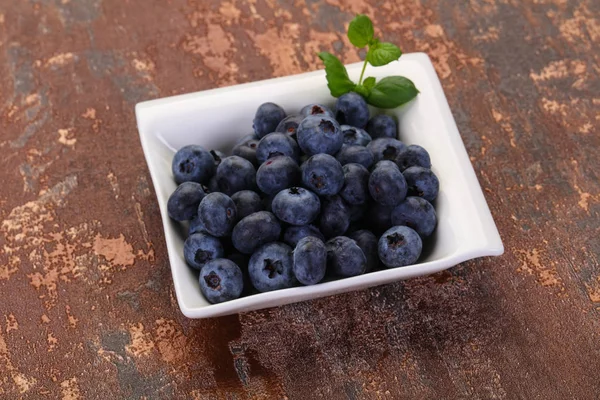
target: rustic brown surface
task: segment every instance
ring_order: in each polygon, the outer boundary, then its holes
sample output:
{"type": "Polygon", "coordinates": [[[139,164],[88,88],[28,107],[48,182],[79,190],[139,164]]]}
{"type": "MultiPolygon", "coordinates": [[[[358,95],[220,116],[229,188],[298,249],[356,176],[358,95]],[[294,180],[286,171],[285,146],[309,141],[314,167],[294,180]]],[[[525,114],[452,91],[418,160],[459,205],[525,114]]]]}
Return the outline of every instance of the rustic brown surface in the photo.
{"type": "Polygon", "coordinates": [[[600,131],[600,1],[535,0],[405,1],[297,0],[278,3],[273,0],[186,1],[182,0],[0,0],[0,224],[0,398],[108,399],[113,398],[325,398],[454,399],[458,398],[597,399],[600,392],[600,182],[600,131]],[[434,276],[265,311],[195,322],[182,316],[176,305],[157,205],[137,135],[132,106],[142,100],[318,69],[315,50],[333,50],[349,63],[360,59],[342,33],[347,22],[358,12],[370,14],[385,38],[401,44],[405,51],[425,51],[432,57],[506,247],[505,256],[469,262],[434,276]]]}

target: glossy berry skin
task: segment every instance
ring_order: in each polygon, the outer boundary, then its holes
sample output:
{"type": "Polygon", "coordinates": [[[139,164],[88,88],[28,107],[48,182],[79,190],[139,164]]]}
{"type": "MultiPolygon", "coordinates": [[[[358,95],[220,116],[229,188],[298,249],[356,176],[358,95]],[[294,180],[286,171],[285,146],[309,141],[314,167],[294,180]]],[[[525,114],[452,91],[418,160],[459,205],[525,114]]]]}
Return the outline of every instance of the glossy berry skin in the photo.
{"type": "Polygon", "coordinates": [[[232,237],[233,246],[242,253],[247,254],[251,254],[256,249],[264,244],[278,240],[281,233],[281,227],[280,223],[275,216],[270,212],[264,211],[260,211],[244,218],[237,223],[233,230],[232,237]]]}
{"type": "Polygon", "coordinates": [[[336,120],[325,115],[312,115],[305,118],[298,127],[297,132],[297,137],[298,143],[303,152],[310,156],[321,153],[333,155],[341,149],[343,142],[343,136],[339,125],[336,120]]]}
{"type": "Polygon", "coordinates": [[[325,115],[329,117],[334,118],[334,113],[327,107],[323,105],[314,103],[305,106],[301,109],[300,114],[301,116],[306,117],[310,115],[325,115]]]}
{"type": "Polygon", "coordinates": [[[369,110],[366,101],[358,94],[354,92],[349,92],[339,97],[336,102],[335,109],[335,116],[338,122],[343,125],[349,125],[363,129],[366,125],[369,119],[369,110]]]}
{"type": "Polygon", "coordinates": [[[415,166],[419,166],[424,168],[431,169],[431,162],[429,154],[423,147],[416,145],[409,145],[399,153],[396,159],[396,162],[399,167],[401,171],[403,171],[410,167],[415,166]]]}
{"type": "Polygon", "coordinates": [[[296,141],[292,138],[283,133],[274,132],[267,135],[261,139],[256,150],[256,157],[259,163],[264,163],[267,159],[283,155],[291,157],[294,161],[298,162],[300,157],[300,149],[296,141]]]}
{"type": "Polygon", "coordinates": [[[231,156],[222,160],[219,166],[218,166],[216,174],[218,187],[224,194],[231,195],[242,190],[253,190],[256,186],[256,170],[250,161],[238,156],[231,156]]]}
{"type": "Polygon", "coordinates": [[[274,195],[284,189],[297,185],[300,180],[300,169],[295,161],[288,156],[277,156],[269,159],[259,167],[256,176],[256,182],[261,191],[268,195],[274,195]]]}
{"type": "Polygon", "coordinates": [[[286,116],[285,110],[279,106],[273,103],[267,102],[259,106],[255,115],[253,122],[254,131],[258,138],[261,138],[270,133],[275,131],[278,125],[286,116]]]}
{"type": "Polygon", "coordinates": [[[256,192],[248,190],[244,190],[235,193],[230,197],[234,202],[236,206],[238,221],[244,218],[247,216],[257,212],[263,210],[263,205],[262,200],[256,192]]]}
{"type": "Polygon", "coordinates": [[[298,115],[293,115],[287,117],[280,122],[276,128],[275,132],[283,133],[289,137],[296,139],[297,128],[300,123],[304,118],[304,116],[298,115]]]}
{"type": "Polygon", "coordinates": [[[281,190],[274,198],[272,204],[273,213],[282,221],[292,225],[302,226],[313,222],[317,217],[320,211],[321,204],[318,196],[314,193],[304,188],[297,187],[281,190]]]}
{"type": "Polygon", "coordinates": [[[343,166],[344,176],[344,185],[339,193],[340,196],[350,205],[357,205],[364,204],[369,198],[369,191],[368,187],[369,177],[369,171],[363,166],[359,164],[351,163],[343,166]]]}
{"type": "Polygon", "coordinates": [[[327,253],[327,264],[332,273],[338,276],[344,277],[348,277],[360,275],[364,273],[367,267],[367,261],[365,255],[355,241],[345,236],[338,236],[331,239],[326,243],[327,253]]]}
{"type": "Polygon", "coordinates": [[[344,183],[344,174],[342,165],[333,156],[326,154],[318,154],[311,157],[302,164],[301,169],[303,185],[320,196],[327,195],[335,195],[340,191],[344,183]]]}
{"type": "Polygon", "coordinates": [[[197,145],[189,145],[183,147],[177,151],[172,160],[172,173],[176,183],[180,184],[184,182],[190,182],[205,183],[211,178],[215,170],[214,160],[211,154],[201,146],[197,145]]]}
{"type": "Polygon", "coordinates": [[[283,237],[283,241],[292,247],[295,247],[299,241],[303,238],[311,236],[321,239],[323,241],[326,239],[316,226],[313,225],[295,226],[292,225],[287,227],[284,232],[283,237]]]}
{"type": "Polygon", "coordinates": [[[342,235],[346,232],[350,224],[350,211],[348,207],[340,196],[337,195],[324,198],[322,201],[321,213],[319,217],[319,228],[325,237],[325,238],[329,238],[342,235]]]}
{"type": "Polygon", "coordinates": [[[292,287],[296,285],[297,281],[293,272],[293,263],[292,248],[283,243],[277,242],[273,242],[265,245],[256,250],[250,259],[249,266],[249,273],[252,284],[259,292],[265,292],[292,287]]]}
{"type": "Polygon", "coordinates": [[[258,166],[259,164],[257,157],[257,150],[259,143],[259,139],[252,138],[244,141],[235,145],[232,150],[232,155],[241,157],[251,162],[253,166],[258,166]]]}
{"type": "Polygon", "coordinates": [[[398,130],[396,122],[392,117],[384,114],[380,114],[371,118],[367,124],[366,130],[373,139],[386,137],[391,138],[397,138],[398,134],[398,130]]]}
{"type": "Polygon", "coordinates": [[[405,226],[394,226],[385,232],[379,240],[378,247],[378,253],[380,259],[387,268],[394,268],[415,264],[418,259],[422,250],[422,241],[417,232],[410,228],[405,226]]]}
{"type": "Polygon", "coordinates": [[[184,257],[188,265],[193,268],[199,270],[203,268],[208,261],[224,256],[224,250],[218,238],[204,233],[194,233],[188,237],[184,243],[184,257]]]}
{"type": "Polygon", "coordinates": [[[195,182],[182,182],[170,196],[167,203],[167,208],[169,217],[177,221],[181,221],[188,220],[194,216],[197,212],[198,206],[206,194],[203,185],[195,182]]]}
{"type": "Polygon", "coordinates": [[[369,177],[369,191],[372,198],[377,202],[386,206],[394,206],[399,204],[405,199],[407,192],[407,182],[397,166],[393,161],[379,161],[369,177]]]}
{"type": "Polygon", "coordinates": [[[439,192],[439,181],[437,177],[430,169],[414,166],[415,167],[410,167],[403,171],[403,176],[405,177],[408,188],[408,194],[411,196],[416,196],[421,197],[430,202],[434,201],[436,199],[439,192]]]}
{"type": "Polygon", "coordinates": [[[223,193],[218,192],[212,193],[205,196],[200,203],[198,210],[198,214],[206,231],[213,236],[220,237],[230,234],[237,220],[237,212],[235,204],[231,198],[223,193]]]}
{"type": "Polygon", "coordinates": [[[296,278],[299,282],[305,285],[312,285],[320,282],[325,277],[327,266],[327,250],[325,245],[321,239],[309,236],[300,240],[296,246],[293,253],[293,271],[296,278]]]}
{"type": "Polygon", "coordinates": [[[371,136],[364,130],[359,128],[353,127],[349,125],[341,125],[340,127],[342,131],[343,139],[343,143],[346,145],[352,145],[367,146],[372,140],[371,136]]]}
{"type": "Polygon", "coordinates": [[[391,219],[393,225],[398,226],[398,225],[407,226],[413,229],[423,238],[430,236],[434,231],[437,222],[435,209],[428,201],[420,197],[414,197],[410,196],[392,210],[391,219]]]}
{"type": "Polygon", "coordinates": [[[243,275],[239,266],[229,259],[220,258],[208,262],[201,271],[199,277],[199,281],[201,292],[208,301],[213,304],[224,302],[239,298],[244,288],[243,275]]]}
{"type": "Polygon", "coordinates": [[[351,145],[344,145],[341,150],[337,153],[336,158],[343,166],[350,163],[355,163],[360,164],[366,168],[370,168],[374,161],[373,155],[370,150],[363,146],[351,145]]]}
{"type": "Polygon", "coordinates": [[[399,155],[406,147],[406,145],[398,140],[393,138],[380,138],[372,141],[367,147],[371,152],[373,156],[374,164],[382,160],[388,160],[396,162],[399,155]]]}
{"type": "Polygon", "coordinates": [[[378,242],[377,238],[371,231],[362,229],[354,232],[347,236],[353,239],[362,251],[365,256],[366,260],[366,268],[365,272],[370,272],[376,270],[379,264],[378,249],[378,242]]]}

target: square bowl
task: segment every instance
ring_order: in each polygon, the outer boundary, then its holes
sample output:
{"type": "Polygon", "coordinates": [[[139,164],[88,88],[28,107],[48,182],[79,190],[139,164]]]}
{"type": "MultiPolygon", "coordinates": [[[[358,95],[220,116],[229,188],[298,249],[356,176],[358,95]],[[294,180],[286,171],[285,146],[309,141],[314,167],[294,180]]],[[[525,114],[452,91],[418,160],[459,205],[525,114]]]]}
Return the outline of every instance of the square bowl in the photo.
{"type": "MultiPolygon", "coordinates": [[[[330,96],[323,70],[144,102],[136,104],[136,116],[141,142],[159,204],[177,300],[183,314],[191,318],[205,318],[271,307],[370,287],[437,272],[477,257],[501,255],[504,251],[502,242],[464,146],[437,75],[428,56],[422,53],[404,54],[399,61],[377,68],[369,68],[367,75],[378,79],[391,75],[403,75],[412,80],[420,91],[416,99],[407,105],[384,112],[398,119],[399,139],[408,144],[421,144],[429,153],[433,164],[432,169],[440,180],[440,191],[435,203],[438,220],[433,247],[414,265],[374,272],[359,276],[253,295],[218,304],[209,304],[200,292],[197,274],[187,266],[183,256],[183,246],[188,227],[168,218],[167,200],[176,187],[171,172],[171,160],[177,149],[189,144],[198,144],[208,149],[216,149],[228,152],[235,140],[251,131],[253,117],[258,106],[265,102],[273,102],[282,106],[288,114],[298,113],[302,106],[311,103],[320,103],[333,106],[335,99],[330,96]]],[[[362,62],[347,66],[350,77],[357,82],[362,66],[362,62]]]]}

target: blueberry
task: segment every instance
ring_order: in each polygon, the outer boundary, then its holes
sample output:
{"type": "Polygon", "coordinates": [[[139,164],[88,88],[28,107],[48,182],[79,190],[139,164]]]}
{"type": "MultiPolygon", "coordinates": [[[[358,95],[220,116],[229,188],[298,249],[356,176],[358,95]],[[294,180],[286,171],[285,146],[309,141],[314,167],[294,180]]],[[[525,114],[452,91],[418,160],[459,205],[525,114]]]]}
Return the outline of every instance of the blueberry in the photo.
{"type": "Polygon", "coordinates": [[[240,144],[245,143],[251,140],[255,140],[257,141],[261,140],[256,136],[255,132],[248,134],[240,138],[234,143],[234,147],[240,144]]]}
{"type": "Polygon", "coordinates": [[[221,191],[218,185],[216,173],[209,181],[207,185],[208,191],[211,192],[219,192],[221,191]]]}
{"type": "Polygon", "coordinates": [[[177,151],[172,161],[172,173],[177,184],[190,181],[201,183],[208,182],[214,173],[215,169],[214,160],[211,154],[201,146],[195,145],[188,145],[177,151]]]}
{"type": "Polygon", "coordinates": [[[342,165],[333,157],[327,154],[318,154],[311,157],[301,165],[302,177],[302,183],[308,188],[319,195],[335,195],[340,191],[344,183],[344,173],[342,165]]]}
{"type": "Polygon", "coordinates": [[[337,99],[335,107],[336,111],[335,116],[337,120],[340,124],[350,125],[361,129],[365,127],[369,119],[369,110],[366,102],[360,95],[354,92],[350,92],[341,96],[337,99]]]}
{"type": "Polygon", "coordinates": [[[262,192],[268,195],[273,195],[284,189],[294,186],[299,183],[300,177],[300,169],[295,161],[288,156],[276,156],[268,160],[259,167],[256,176],[256,181],[258,186],[262,192]]]}
{"type": "Polygon", "coordinates": [[[215,171],[219,164],[221,163],[222,159],[226,158],[226,154],[218,150],[210,150],[210,152],[209,152],[213,158],[215,167],[215,171]]]}
{"type": "Polygon", "coordinates": [[[256,186],[256,170],[250,161],[238,156],[231,156],[222,160],[216,172],[218,187],[224,194],[231,195],[242,190],[253,190],[256,186]]]}
{"type": "Polygon", "coordinates": [[[320,230],[327,239],[336,236],[344,234],[350,225],[350,210],[341,197],[336,195],[324,198],[322,201],[321,213],[319,219],[319,226],[320,230]]]}
{"type": "Polygon", "coordinates": [[[259,163],[263,163],[268,159],[277,156],[285,155],[290,157],[298,163],[300,155],[300,150],[296,141],[283,133],[274,132],[263,137],[260,141],[256,150],[256,157],[259,163]]]}
{"type": "Polygon", "coordinates": [[[366,257],[361,249],[355,241],[345,236],[338,236],[326,242],[327,254],[327,264],[333,274],[344,277],[348,277],[360,275],[366,271],[367,263],[366,257]]]}
{"type": "Polygon", "coordinates": [[[213,236],[220,237],[230,234],[237,219],[237,213],[235,204],[231,198],[225,194],[217,192],[218,193],[211,193],[205,196],[200,203],[198,210],[198,215],[201,219],[206,231],[213,236]]]}
{"type": "Polygon", "coordinates": [[[318,238],[324,241],[326,239],[316,226],[312,225],[305,225],[303,226],[288,226],[285,230],[283,236],[283,241],[289,245],[295,247],[299,241],[303,238],[311,236],[318,238]]]}
{"type": "Polygon", "coordinates": [[[394,162],[385,160],[377,163],[369,178],[369,191],[373,199],[380,204],[388,206],[394,206],[399,204],[405,199],[407,192],[407,182],[397,166],[394,162]]]}
{"type": "Polygon", "coordinates": [[[231,196],[231,198],[234,202],[236,206],[238,220],[242,219],[249,215],[259,211],[263,210],[263,205],[262,201],[260,197],[256,192],[248,190],[244,190],[236,193],[231,196]]]}
{"type": "Polygon", "coordinates": [[[351,163],[343,166],[344,176],[344,185],[339,194],[348,204],[352,205],[363,204],[368,200],[369,196],[368,182],[369,180],[369,171],[363,166],[359,164],[351,163]]]}
{"type": "Polygon", "coordinates": [[[194,215],[191,219],[190,217],[189,223],[188,236],[189,236],[195,233],[207,233],[205,228],[200,217],[197,216],[199,215],[194,215]]]}
{"type": "Polygon", "coordinates": [[[323,115],[307,116],[300,124],[297,129],[297,138],[299,146],[306,154],[310,156],[321,153],[334,154],[338,152],[342,146],[343,142],[343,136],[339,125],[334,118],[323,115]]]}
{"type": "Polygon", "coordinates": [[[399,153],[396,159],[396,162],[401,170],[402,171],[410,167],[415,166],[419,166],[425,168],[431,169],[431,164],[430,157],[428,153],[423,147],[416,145],[409,145],[400,152],[399,153]]]}
{"type": "Polygon", "coordinates": [[[321,239],[309,236],[300,240],[296,246],[293,253],[293,271],[295,276],[299,282],[305,285],[312,285],[320,282],[325,276],[327,265],[327,250],[325,245],[321,239]]]}
{"type": "Polygon", "coordinates": [[[306,189],[297,187],[281,190],[274,198],[272,204],[273,213],[282,221],[292,225],[302,226],[313,222],[317,217],[320,211],[320,201],[318,196],[312,192],[306,189]]]}
{"type": "Polygon", "coordinates": [[[378,241],[376,236],[369,230],[364,229],[353,232],[347,236],[353,239],[362,251],[365,256],[366,260],[366,272],[370,272],[378,268],[379,263],[378,250],[378,241]]]}
{"type": "Polygon", "coordinates": [[[259,165],[257,157],[257,150],[259,143],[259,139],[251,139],[235,145],[232,150],[232,154],[245,159],[252,163],[255,166],[259,165]]]}
{"type": "Polygon", "coordinates": [[[259,211],[240,220],[233,230],[232,237],[232,241],[235,248],[239,251],[245,254],[251,254],[257,248],[267,243],[278,240],[281,233],[281,226],[278,220],[272,213],[265,211],[259,211]]]}
{"type": "Polygon", "coordinates": [[[205,298],[212,304],[220,303],[239,298],[244,288],[243,275],[241,270],[233,261],[222,258],[218,258],[207,263],[200,273],[199,278],[200,289],[205,298]]]}
{"type": "Polygon", "coordinates": [[[343,143],[347,145],[352,145],[367,146],[372,140],[371,136],[364,130],[359,128],[353,127],[349,125],[341,125],[340,127],[342,131],[343,139],[343,143]]]}
{"type": "Polygon", "coordinates": [[[294,286],[297,281],[293,272],[293,263],[292,250],[288,245],[277,242],[266,244],[254,252],[250,259],[249,266],[249,272],[251,281],[253,285],[258,291],[263,292],[287,288],[294,286]]]}
{"type": "Polygon", "coordinates": [[[280,122],[275,130],[277,132],[283,133],[290,137],[295,138],[296,136],[298,126],[305,116],[297,115],[293,115],[287,117],[280,122]]]}
{"type": "Polygon", "coordinates": [[[247,270],[249,261],[249,256],[245,254],[239,253],[230,253],[225,256],[225,258],[232,261],[237,265],[239,266],[242,271],[247,270]]]}
{"type": "Polygon", "coordinates": [[[265,195],[264,197],[263,195],[262,201],[263,207],[265,211],[272,212],[272,203],[275,196],[276,195],[265,195]]]}
{"type": "Polygon", "coordinates": [[[275,131],[278,125],[286,116],[285,110],[279,106],[270,102],[261,104],[258,108],[253,121],[253,128],[259,139],[270,133],[275,131]]]}
{"type": "Polygon", "coordinates": [[[334,118],[334,113],[327,107],[323,105],[319,104],[310,104],[303,107],[300,112],[301,116],[306,117],[310,115],[325,115],[329,117],[334,118]]]}
{"type": "Polygon", "coordinates": [[[405,226],[395,226],[386,231],[379,240],[378,247],[378,253],[380,259],[386,267],[393,268],[405,266],[414,264],[418,259],[422,250],[422,241],[417,232],[410,228],[405,226]]]}
{"type": "Polygon", "coordinates": [[[374,161],[376,163],[382,160],[388,160],[392,161],[397,162],[398,155],[406,148],[405,144],[398,140],[393,138],[380,138],[372,141],[367,147],[373,155],[374,161]]]}
{"type": "Polygon", "coordinates": [[[421,197],[430,202],[436,199],[439,191],[439,181],[437,177],[430,169],[414,166],[415,167],[410,167],[403,171],[403,176],[405,177],[408,188],[408,194],[411,196],[416,196],[421,197]]]}
{"type": "Polygon", "coordinates": [[[184,257],[188,265],[198,270],[202,269],[208,261],[222,257],[224,253],[224,250],[218,238],[204,233],[194,233],[187,238],[184,243],[184,257]]]}
{"type": "Polygon", "coordinates": [[[386,206],[377,203],[373,203],[367,210],[363,219],[365,226],[369,228],[372,232],[378,236],[388,229],[393,226],[391,219],[391,213],[394,207],[386,206]]]}
{"type": "Polygon", "coordinates": [[[409,196],[404,201],[394,208],[391,214],[391,218],[393,225],[399,226],[397,225],[407,226],[413,229],[423,238],[430,236],[434,230],[437,222],[435,209],[428,201],[420,197],[415,197],[409,196]]]}
{"type": "Polygon", "coordinates": [[[206,194],[205,190],[201,184],[194,182],[182,182],[169,197],[167,204],[168,215],[173,219],[179,221],[189,220],[191,218],[197,213],[198,206],[200,202],[206,194]]]}
{"type": "Polygon", "coordinates": [[[366,201],[365,203],[361,204],[348,205],[349,210],[350,214],[350,222],[356,222],[361,220],[366,212],[369,205],[366,201]]]}
{"type": "Polygon", "coordinates": [[[391,116],[380,114],[370,119],[366,127],[366,130],[373,139],[387,137],[392,138],[396,138],[398,135],[397,125],[395,120],[391,116]]]}
{"type": "Polygon", "coordinates": [[[370,150],[363,146],[353,145],[344,145],[341,150],[337,153],[336,158],[343,166],[349,163],[356,163],[368,168],[373,164],[374,160],[373,156],[370,150]]]}

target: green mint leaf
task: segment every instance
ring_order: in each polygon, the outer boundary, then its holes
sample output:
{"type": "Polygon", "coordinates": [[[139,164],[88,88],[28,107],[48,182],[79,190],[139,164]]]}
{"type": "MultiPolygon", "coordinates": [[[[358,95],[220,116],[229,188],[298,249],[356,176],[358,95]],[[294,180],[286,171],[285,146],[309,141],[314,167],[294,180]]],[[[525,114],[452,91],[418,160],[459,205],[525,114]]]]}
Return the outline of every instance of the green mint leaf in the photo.
{"type": "Polygon", "coordinates": [[[386,42],[382,42],[380,43],[376,43],[370,47],[367,56],[367,61],[373,66],[382,66],[394,61],[398,60],[402,53],[400,49],[392,43],[386,42]]]}
{"type": "Polygon", "coordinates": [[[328,83],[328,87],[332,96],[338,97],[353,90],[356,85],[350,79],[346,69],[339,59],[330,53],[326,52],[319,52],[318,57],[325,63],[326,78],[328,83]]]}
{"type": "Polygon", "coordinates": [[[397,107],[410,101],[416,97],[419,92],[411,80],[401,76],[392,76],[381,79],[371,90],[369,95],[366,100],[370,104],[376,107],[388,109],[397,107]]]}
{"type": "Polygon", "coordinates": [[[376,78],[372,77],[367,77],[363,82],[363,86],[370,92],[373,87],[374,87],[376,82],[376,78]]]}
{"type": "Polygon", "coordinates": [[[359,94],[364,98],[366,99],[369,96],[370,92],[371,91],[364,86],[362,85],[356,85],[353,91],[359,94]]]}
{"type": "Polygon", "coordinates": [[[373,25],[371,21],[368,16],[360,14],[358,15],[350,22],[348,30],[348,37],[351,43],[355,46],[359,48],[363,48],[373,40],[374,32],[373,25]]]}

